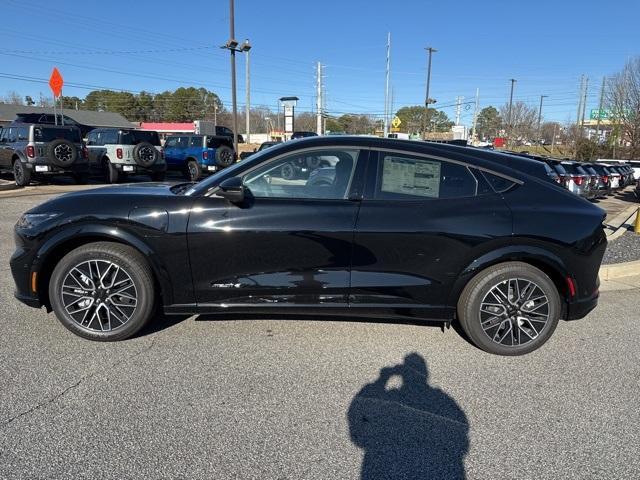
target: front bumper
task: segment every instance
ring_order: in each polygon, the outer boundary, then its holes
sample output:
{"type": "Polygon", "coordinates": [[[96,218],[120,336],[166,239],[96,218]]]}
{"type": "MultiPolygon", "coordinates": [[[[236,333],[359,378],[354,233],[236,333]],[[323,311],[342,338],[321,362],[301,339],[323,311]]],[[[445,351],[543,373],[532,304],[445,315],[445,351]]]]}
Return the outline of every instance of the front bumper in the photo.
{"type": "Polygon", "coordinates": [[[32,252],[18,245],[10,260],[10,268],[16,287],[14,295],[18,300],[27,305],[36,308],[40,308],[42,303],[38,294],[32,290],[31,285],[33,272],[32,267],[34,260],[32,252]]]}

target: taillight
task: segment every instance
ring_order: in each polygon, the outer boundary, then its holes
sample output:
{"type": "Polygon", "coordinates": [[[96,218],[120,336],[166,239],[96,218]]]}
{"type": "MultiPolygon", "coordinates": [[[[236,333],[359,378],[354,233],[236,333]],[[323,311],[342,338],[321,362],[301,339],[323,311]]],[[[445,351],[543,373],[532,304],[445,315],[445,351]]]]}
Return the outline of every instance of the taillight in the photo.
{"type": "Polygon", "coordinates": [[[203,160],[207,160],[208,158],[208,153],[207,151],[203,151],[202,154],[202,158],[203,160]]]}
{"type": "Polygon", "coordinates": [[[117,148],[116,150],[116,154],[118,159],[123,159],[123,149],[121,148],[117,148]]]}
{"type": "Polygon", "coordinates": [[[602,178],[603,183],[608,183],[609,179],[610,178],[606,175],[605,174],[602,178]]]}
{"type": "Polygon", "coordinates": [[[26,149],[27,156],[30,158],[35,158],[35,150],[34,146],[27,146],[26,149]]]}
{"type": "Polygon", "coordinates": [[[84,159],[88,159],[88,151],[87,147],[83,145],[82,148],[82,155],[84,159]]]}
{"type": "Polygon", "coordinates": [[[580,176],[577,176],[573,177],[575,184],[579,186],[582,185],[584,178],[585,177],[580,176]]]}

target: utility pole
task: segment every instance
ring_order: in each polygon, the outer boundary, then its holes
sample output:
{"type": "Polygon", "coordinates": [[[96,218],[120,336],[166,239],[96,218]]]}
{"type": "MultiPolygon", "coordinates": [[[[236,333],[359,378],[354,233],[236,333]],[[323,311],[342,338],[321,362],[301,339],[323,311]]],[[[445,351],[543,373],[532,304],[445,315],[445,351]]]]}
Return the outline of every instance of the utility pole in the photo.
{"type": "Polygon", "coordinates": [[[580,80],[580,91],[578,99],[579,99],[577,114],[576,119],[576,126],[577,132],[580,137],[582,136],[582,131],[580,125],[580,121],[582,109],[583,96],[584,86],[584,74],[582,74],[580,80]]]}
{"type": "MultiPolygon", "coordinates": [[[[246,142],[249,143],[251,142],[250,137],[250,52],[249,50],[246,51],[245,76],[246,98],[245,112],[246,120],[245,118],[246,128],[246,142]]],[[[247,39],[245,43],[249,43],[247,39]]]]}
{"type": "Polygon", "coordinates": [[[540,143],[541,131],[542,108],[543,103],[543,99],[549,97],[546,95],[541,95],[540,98],[540,102],[538,115],[537,130],[538,139],[538,143],[540,143]]]}
{"type": "MultiPolygon", "coordinates": [[[[234,147],[234,155],[238,155],[238,128],[236,86],[236,59],[235,55],[236,53],[235,48],[230,48],[231,81],[232,85],[232,107],[233,121],[234,147]]],[[[234,0],[230,0],[230,42],[235,42],[235,26],[234,0]]]]}
{"type": "Polygon", "coordinates": [[[584,127],[585,115],[587,101],[588,85],[589,79],[587,76],[585,79],[585,83],[583,97],[583,103],[581,121],[580,126],[581,124],[581,131],[584,127]]]}
{"type": "Polygon", "coordinates": [[[322,116],[323,111],[322,106],[322,66],[320,62],[317,62],[317,79],[316,86],[317,90],[316,95],[316,108],[317,112],[316,119],[316,132],[318,135],[322,135],[322,116]]]}
{"type": "Polygon", "coordinates": [[[387,138],[389,131],[389,87],[390,65],[390,45],[391,39],[390,32],[388,32],[387,44],[386,55],[386,65],[385,88],[385,94],[384,117],[384,137],[387,138]]]}
{"type": "Polygon", "coordinates": [[[456,111],[455,124],[456,126],[460,125],[461,105],[461,103],[464,98],[465,97],[457,96],[456,99],[456,111]]]}
{"type": "Polygon", "coordinates": [[[476,89],[475,105],[473,118],[472,135],[472,144],[473,144],[477,141],[478,137],[476,130],[477,126],[477,122],[479,106],[479,88],[476,89]]]}
{"type": "Polygon", "coordinates": [[[424,48],[428,53],[428,57],[427,76],[426,81],[425,104],[425,111],[423,125],[422,127],[423,133],[422,137],[425,138],[426,134],[426,128],[428,121],[428,110],[430,102],[429,94],[430,92],[430,80],[431,76],[432,56],[433,53],[437,52],[436,48],[429,47],[424,48]]]}
{"type": "Polygon", "coordinates": [[[514,87],[517,80],[515,79],[510,79],[511,85],[510,93],[510,97],[508,111],[508,125],[507,123],[508,131],[508,136],[510,136],[512,128],[512,111],[513,99],[514,87]]]}
{"type": "Polygon", "coordinates": [[[603,106],[604,97],[606,82],[606,77],[603,77],[600,95],[597,115],[596,132],[596,141],[600,144],[600,126],[601,114],[603,106]]]}
{"type": "Polygon", "coordinates": [[[217,103],[214,103],[214,126],[217,126],[217,109],[218,111],[217,103]]]}

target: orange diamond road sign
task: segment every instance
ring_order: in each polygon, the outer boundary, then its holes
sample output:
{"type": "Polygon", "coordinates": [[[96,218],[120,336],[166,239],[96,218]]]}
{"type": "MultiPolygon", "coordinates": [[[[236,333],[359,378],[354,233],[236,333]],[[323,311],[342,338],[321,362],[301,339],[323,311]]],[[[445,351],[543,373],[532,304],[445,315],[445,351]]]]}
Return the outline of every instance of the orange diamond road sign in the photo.
{"type": "Polygon", "coordinates": [[[54,67],[51,75],[49,81],[49,85],[55,97],[59,97],[61,95],[62,89],[64,82],[63,78],[58,69],[54,67]]]}

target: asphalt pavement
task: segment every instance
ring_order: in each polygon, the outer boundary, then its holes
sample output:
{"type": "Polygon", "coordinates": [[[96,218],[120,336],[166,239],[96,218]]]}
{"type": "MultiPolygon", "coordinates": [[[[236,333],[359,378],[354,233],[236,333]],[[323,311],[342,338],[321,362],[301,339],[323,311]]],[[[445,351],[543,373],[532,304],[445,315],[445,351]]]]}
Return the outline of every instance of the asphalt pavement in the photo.
{"type": "Polygon", "coordinates": [[[640,411],[638,404],[640,373],[640,335],[638,327],[638,289],[603,292],[599,307],[582,321],[562,322],[548,343],[540,350],[520,358],[495,357],[477,350],[454,331],[430,326],[338,320],[222,317],[156,318],[151,327],[136,338],[118,343],[95,343],[73,336],[50,314],[23,306],[13,299],[8,259],[13,248],[10,230],[21,212],[49,196],[0,197],[0,479],[48,478],[375,479],[405,478],[604,479],[638,478],[640,471],[640,411]]]}

